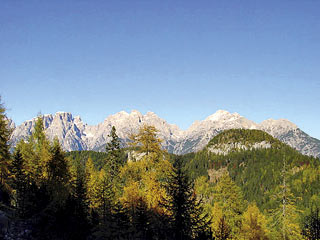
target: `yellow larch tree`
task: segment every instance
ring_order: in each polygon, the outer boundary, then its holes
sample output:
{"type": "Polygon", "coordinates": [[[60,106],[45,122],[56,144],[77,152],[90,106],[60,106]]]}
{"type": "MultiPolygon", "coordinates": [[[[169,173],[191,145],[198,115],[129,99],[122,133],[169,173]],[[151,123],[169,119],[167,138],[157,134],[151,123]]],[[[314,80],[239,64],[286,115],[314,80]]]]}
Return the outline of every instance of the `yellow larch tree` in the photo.
{"type": "Polygon", "coordinates": [[[244,213],[242,217],[241,235],[240,239],[247,240],[257,240],[255,239],[263,240],[267,240],[270,238],[268,237],[269,231],[267,225],[267,221],[265,216],[261,213],[255,203],[250,203],[246,211],[244,213]]]}
{"type": "Polygon", "coordinates": [[[131,134],[129,138],[130,138],[131,142],[130,145],[133,147],[139,147],[138,150],[139,153],[143,153],[150,159],[156,160],[160,160],[161,159],[164,152],[161,148],[161,144],[162,140],[156,136],[158,131],[154,126],[144,125],[143,125],[136,134],[131,134]]]}
{"type": "Polygon", "coordinates": [[[95,168],[92,160],[90,156],[87,161],[85,166],[86,184],[87,194],[87,198],[89,202],[89,207],[92,209],[94,209],[98,207],[98,205],[96,201],[95,202],[95,197],[97,189],[96,189],[98,185],[99,173],[95,168]]]}
{"type": "Polygon", "coordinates": [[[217,213],[221,210],[223,214],[223,217],[228,225],[231,229],[232,233],[232,237],[236,239],[237,236],[239,236],[241,225],[241,216],[245,209],[246,203],[244,199],[240,188],[235,184],[226,172],[219,180],[217,184],[214,189],[213,199],[214,203],[213,214],[212,212],[213,222],[213,231],[215,231],[215,228],[218,224],[221,219],[216,217],[217,213]]]}

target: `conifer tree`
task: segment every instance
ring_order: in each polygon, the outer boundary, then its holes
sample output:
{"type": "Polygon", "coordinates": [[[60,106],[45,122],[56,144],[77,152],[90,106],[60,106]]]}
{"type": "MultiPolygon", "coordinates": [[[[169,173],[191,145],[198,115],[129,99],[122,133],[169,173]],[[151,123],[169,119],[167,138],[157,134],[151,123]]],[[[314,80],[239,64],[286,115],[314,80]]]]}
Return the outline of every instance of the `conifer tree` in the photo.
{"type": "Polygon", "coordinates": [[[46,181],[48,177],[47,166],[48,163],[51,158],[51,146],[49,141],[45,135],[44,128],[43,120],[41,116],[38,116],[33,133],[32,134],[26,143],[21,142],[21,152],[22,156],[25,161],[26,173],[37,185],[39,187],[46,181]]]}
{"type": "Polygon", "coordinates": [[[209,239],[209,228],[208,230],[209,223],[206,216],[203,212],[202,202],[198,200],[194,191],[193,186],[190,182],[187,176],[182,169],[182,163],[180,158],[177,158],[174,164],[174,168],[169,180],[167,188],[167,199],[164,199],[163,204],[169,212],[170,223],[173,236],[172,235],[173,239],[181,240],[184,239],[202,239],[200,238],[209,239]]]}
{"type": "Polygon", "coordinates": [[[35,126],[35,128],[28,142],[20,141],[16,148],[18,149],[21,154],[23,162],[21,171],[23,172],[26,183],[26,188],[24,196],[24,210],[23,217],[27,218],[36,215],[38,216],[38,221],[34,221],[35,224],[43,224],[44,219],[54,217],[49,213],[52,209],[47,208],[52,204],[52,195],[59,196],[55,199],[61,199],[57,192],[51,188],[51,191],[47,191],[54,185],[49,183],[48,172],[49,169],[48,164],[52,158],[51,145],[49,141],[46,137],[44,131],[43,121],[41,117],[38,117],[35,126]]]}
{"type": "Polygon", "coordinates": [[[232,239],[232,233],[231,229],[225,219],[225,217],[223,214],[222,216],[218,218],[217,226],[214,230],[214,233],[213,231],[215,238],[213,239],[218,240],[228,240],[232,239]]]}
{"type": "Polygon", "coordinates": [[[90,201],[94,202],[93,206],[94,205],[98,213],[101,217],[103,223],[107,223],[106,222],[111,220],[111,216],[113,205],[114,199],[114,195],[112,190],[112,186],[110,180],[107,175],[103,169],[101,169],[99,173],[95,188],[95,192],[92,200],[90,201]]]}
{"type": "Polygon", "coordinates": [[[120,202],[116,202],[113,207],[112,212],[108,221],[104,222],[100,222],[98,226],[94,229],[93,236],[94,239],[112,239],[119,240],[128,239],[132,239],[133,231],[130,220],[128,212],[128,209],[124,207],[123,206],[120,202]]]}
{"type": "Polygon", "coordinates": [[[24,161],[21,154],[19,149],[17,148],[10,166],[9,168],[10,170],[11,184],[12,188],[14,191],[14,198],[16,210],[19,217],[23,218],[26,216],[27,208],[27,197],[29,193],[28,190],[28,186],[27,177],[25,173],[24,166],[24,161]]]}
{"type": "Polygon", "coordinates": [[[278,207],[273,213],[273,220],[276,231],[275,235],[280,239],[287,240],[297,240],[302,239],[300,226],[299,225],[299,211],[295,204],[295,199],[293,195],[287,182],[288,173],[287,166],[286,162],[287,162],[285,155],[283,158],[282,181],[282,183],[280,187],[281,191],[279,193],[276,197],[276,199],[279,203],[278,207]]]}
{"type": "Polygon", "coordinates": [[[0,97],[0,180],[1,188],[3,188],[3,190],[1,190],[0,201],[4,199],[2,199],[4,192],[4,191],[8,191],[9,187],[7,183],[8,172],[8,168],[10,157],[10,148],[9,141],[12,130],[9,128],[8,124],[8,120],[5,113],[5,109],[2,103],[0,97]]]}
{"type": "Polygon", "coordinates": [[[118,200],[114,205],[111,224],[110,229],[111,239],[127,239],[130,233],[129,228],[130,221],[128,211],[118,200]]]}
{"type": "MultiPolygon", "coordinates": [[[[214,199],[213,220],[213,224],[214,228],[216,227],[221,218],[215,218],[216,212],[222,212],[226,222],[230,228],[233,237],[239,235],[241,224],[241,216],[244,211],[245,207],[245,202],[241,190],[232,180],[227,173],[220,178],[217,184],[214,189],[214,196],[213,194],[214,199]]],[[[215,231],[215,229],[212,230],[215,231]]]]}
{"type": "Polygon", "coordinates": [[[85,174],[86,194],[86,198],[88,201],[90,210],[93,211],[97,208],[99,204],[96,200],[96,195],[98,182],[99,176],[99,172],[96,170],[91,157],[89,157],[86,163],[85,168],[85,174]]]}
{"type": "Polygon", "coordinates": [[[42,193],[38,197],[37,201],[43,201],[43,207],[36,212],[36,216],[34,223],[35,233],[37,234],[37,238],[44,239],[49,235],[54,239],[61,239],[69,232],[68,225],[64,221],[69,218],[66,208],[68,204],[68,200],[70,196],[70,180],[71,178],[68,164],[65,155],[60,146],[58,139],[55,139],[52,145],[49,142],[45,137],[44,132],[35,132],[39,134],[36,141],[35,152],[40,154],[38,154],[40,161],[42,161],[44,147],[50,146],[49,153],[49,159],[44,161],[46,165],[42,164],[41,168],[47,173],[40,176],[41,181],[36,193],[42,193]],[[48,142],[48,146],[38,146],[46,142],[48,142]]]}
{"type": "Polygon", "coordinates": [[[49,181],[53,181],[58,182],[65,184],[69,181],[70,177],[69,166],[66,158],[57,138],[55,138],[53,144],[51,151],[52,154],[50,159],[47,165],[48,177],[49,181]]]}
{"type": "Polygon", "coordinates": [[[107,136],[112,139],[106,144],[107,162],[106,164],[111,178],[113,180],[119,173],[119,169],[123,164],[121,157],[120,140],[116,133],[116,129],[113,125],[110,134],[107,136]]]}
{"type": "Polygon", "coordinates": [[[106,151],[107,153],[112,152],[113,155],[114,154],[118,152],[113,152],[114,151],[118,151],[120,148],[120,140],[118,136],[117,135],[115,126],[112,126],[112,128],[110,134],[107,136],[111,138],[110,142],[107,143],[106,147],[106,151]]]}
{"type": "Polygon", "coordinates": [[[152,220],[151,211],[147,206],[143,198],[139,198],[134,209],[134,212],[132,212],[131,221],[133,229],[133,237],[134,239],[138,239],[145,240],[152,239],[152,227],[151,229],[152,224],[152,220]]]}
{"type": "Polygon", "coordinates": [[[76,168],[75,177],[73,188],[74,188],[73,193],[74,198],[76,202],[76,213],[77,211],[82,218],[86,217],[87,215],[89,205],[87,195],[87,180],[86,176],[85,171],[81,165],[77,164],[76,168]]]}
{"type": "Polygon", "coordinates": [[[51,156],[47,164],[48,182],[48,187],[51,196],[54,201],[64,201],[67,199],[69,191],[69,185],[71,177],[68,163],[63,151],[62,151],[61,147],[57,138],[56,138],[53,143],[51,151],[51,156]]]}
{"type": "Polygon", "coordinates": [[[263,214],[260,212],[255,203],[249,205],[247,209],[245,213],[244,211],[241,229],[241,235],[244,239],[253,240],[257,239],[261,240],[265,240],[269,239],[268,236],[267,221],[263,214]]]}
{"type": "Polygon", "coordinates": [[[86,160],[85,169],[85,173],[87,178],[90,179],[91,177],[93,177],[91,178],[96,177],[97,173],[96,169],[93,162],[92,158],[89,155],[87,162],[86,160]]]}
{"type": "Polygon", "coordinates": [[[303,229],[302,233],[307,239],[312,240],[319,240],[320,238],[320,210],[317,206],[315,209],[311,209],[310,214],[307,215],[304,219],[303,225],[303,229]]]}
{"type": "Polygon", "coordinates": [[[210,216],[212,215],[213,201],[213,192],[214,188],[212,184],[212,183],[209,182],[207,177],[203,176],[199,177],[195,180],[195,190],[198,197],[199,198],[203,201],[204,205],[204,209],[206,213],[209,217],[210,216]]]}
{"type": "Polygon", "coordinates": [[[21,155],[21,159],[19,164],[15,158],[11,163],[10,169],[13,169],[11,173],[11,177],[15,182],[15,175],[18,170],[13,168],[17,168],[18,163],[22,169],[19,170],[23,173],[23,178],[25,182],[26,186],[24,197],[25,207],[25,212],[23,213],[23,217],[27,218],[39,213],[41,211],[47,206],[49,202],[48,195],[48,189],[47,180],[43,178],[43,174],[39,171],[35,171],[43,168],[39,168],[35,163],[36,161],[41,160],[40,155],[35,153],[35,146],[34,142],[25,142],[22,140],[16,145],[16,149],[21,155]]]}
{"type": "Polygon", "coordinates": [[[43,210],[48,203],[46,185],[43,181],[40,186],[38,181],[37,183],[35,177],[32,173],[32,171],[27,164],[29,163],[26,159],[30,160],[34,155],[33,149],[29,148],[31,145],[22,140],[17,144],[13,160],[11,162],[9,167],[10,171],[11,185],[14,192],[14,199],[17,209],[17,215],[22,218],[28,218],[38,213],[43,210]]]}
{"type": "Polygon", "coordinates": [[[83,165],[79,162],[75,164],[72,170],[73,174],[72,187],[72,191],[67,202],[66,207],[72,218],[71,223],[69,223],[73,226],[73,230],[78,228],[78,235],[81,235],[80,239],[84,239],[89,232],[90,227],[88,218],[89,212],[89,201],[87,197],[87,179],[85,169],[83,165]]]}
{"type": "Polygon", "coordinates": [[[86,194],[86,198],[90,204],[89,205],[90,209],[94,209],[97,208],[97,204],[99,204],[93,199],[95,199],[97,183],[98,179],[98,171],[96,171],[96,170],[91,157],[89,157],[86,163],[85,168],[85,174],[86,194]]]}
{"type": "Polygon", "coordinates": [[[146,154],[146,156],[153,158],[159,158],[163,154],[163,150],[161,148],[161,144],[162,140],[156,136],[158,131],[154,126],[143,125],[139,130],[139,132],[130,136],[131,144],[134,147],[139,146],[139,152],[142,153],[146,154]]]}

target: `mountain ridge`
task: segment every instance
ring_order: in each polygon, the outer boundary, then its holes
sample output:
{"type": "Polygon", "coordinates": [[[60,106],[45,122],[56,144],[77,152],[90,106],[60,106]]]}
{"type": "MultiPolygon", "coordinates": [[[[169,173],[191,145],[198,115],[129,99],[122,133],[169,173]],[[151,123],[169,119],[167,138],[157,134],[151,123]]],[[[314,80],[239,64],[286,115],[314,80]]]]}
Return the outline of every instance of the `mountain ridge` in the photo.
{"type": "MultiPolygon", "coordinates": [[[[57,112],[54,114],[46,114],[42,116],[47,136],[52,140],[56,135],[66,151],[79,150],[90,150],[103,151],[105,144],[109,139],[108,136],[112,126],[116,127],[118,136],[121,140],[122,146],[126,146],[128,141],[128,137],[131,133],[135,133],[142,124],[153,125],[159,130],[158,135],[163,141],[162,146],[169,152],[177,154],[183,154],[201,150],[215,136],[225,130],[232,129],[256,129],[265,131],[283,142],[293,147],[304,154],[320,157],[320,140],[311,137],[300,129],[297,125],[285,119],[268,119],[260,123],[256,123],[244,117],[237,113],[233,113],[223,110],[219,110],[201,121],[197,120],[186,130],[181,130],[177,125],[168,123],[153,112],[148,112],[145,114],[133,109],[130,113],[123,111],[110,115],[97,125],[89,125],[81,120],[80,116],[73,117],[72,113],[64,112],[57,112]]],[[[16,126],[11,119],[10,126],[14,128],[11,140],[12,145],[15,146],[20,139],[26,140],[32,133],[37,117],[16,126]]]]}

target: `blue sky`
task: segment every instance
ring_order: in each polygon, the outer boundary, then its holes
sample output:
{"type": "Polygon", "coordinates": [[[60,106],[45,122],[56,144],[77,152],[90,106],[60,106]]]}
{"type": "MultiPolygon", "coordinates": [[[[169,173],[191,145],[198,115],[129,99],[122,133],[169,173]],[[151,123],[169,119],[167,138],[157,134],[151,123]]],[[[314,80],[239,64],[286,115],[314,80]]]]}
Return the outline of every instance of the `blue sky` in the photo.
{"type": "Polygon", "coordinates": [[[220,109],[236,112],[257,122],[270,118],[287,118],[309,134],[320,139],[319,109],[320,101],[320,0],[263,1],[255,0],[167,1],[145,0],[101,1],[83,0],[39,1],[2,0],[0,4],[0,94],[8,110],[6,114],[18,123],[36,116],[38,112],[51,113],[66,111],[81,116],[84,121],[95,125],[109,115],[123,110],[130,111],[136,109],[142,112],[152,111],[171,123],[175,123],[185,130],[195,120],[201,120],[220,109]]]}

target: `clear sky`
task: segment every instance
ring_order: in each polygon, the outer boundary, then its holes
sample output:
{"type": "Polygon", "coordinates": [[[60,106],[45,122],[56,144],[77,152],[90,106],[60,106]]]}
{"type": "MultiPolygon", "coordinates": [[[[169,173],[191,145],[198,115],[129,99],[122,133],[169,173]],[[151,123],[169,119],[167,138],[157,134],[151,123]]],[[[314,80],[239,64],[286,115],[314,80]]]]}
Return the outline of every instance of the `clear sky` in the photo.
{"type": "Polygon", "coordinates": [[[151,111],[186,130],[194,120],[201,120],[219,109],[235,112],[257,122],[270,118],[285,118],[295,123],[303,130],[312,136],[320,139],[320,94],[320,0],[228,0],[189,0],[107,0],[65,0],[43,1],[1,0],[0,5],[0,96],[8,109],[7,114],[18,124],[35,116],[38,112],[51,113],[66,111],[81,116],[84,121],[90,124],[102,122],[108,115],[124,110],[129,112],[134,108],[144,113],[151,111]]]}

